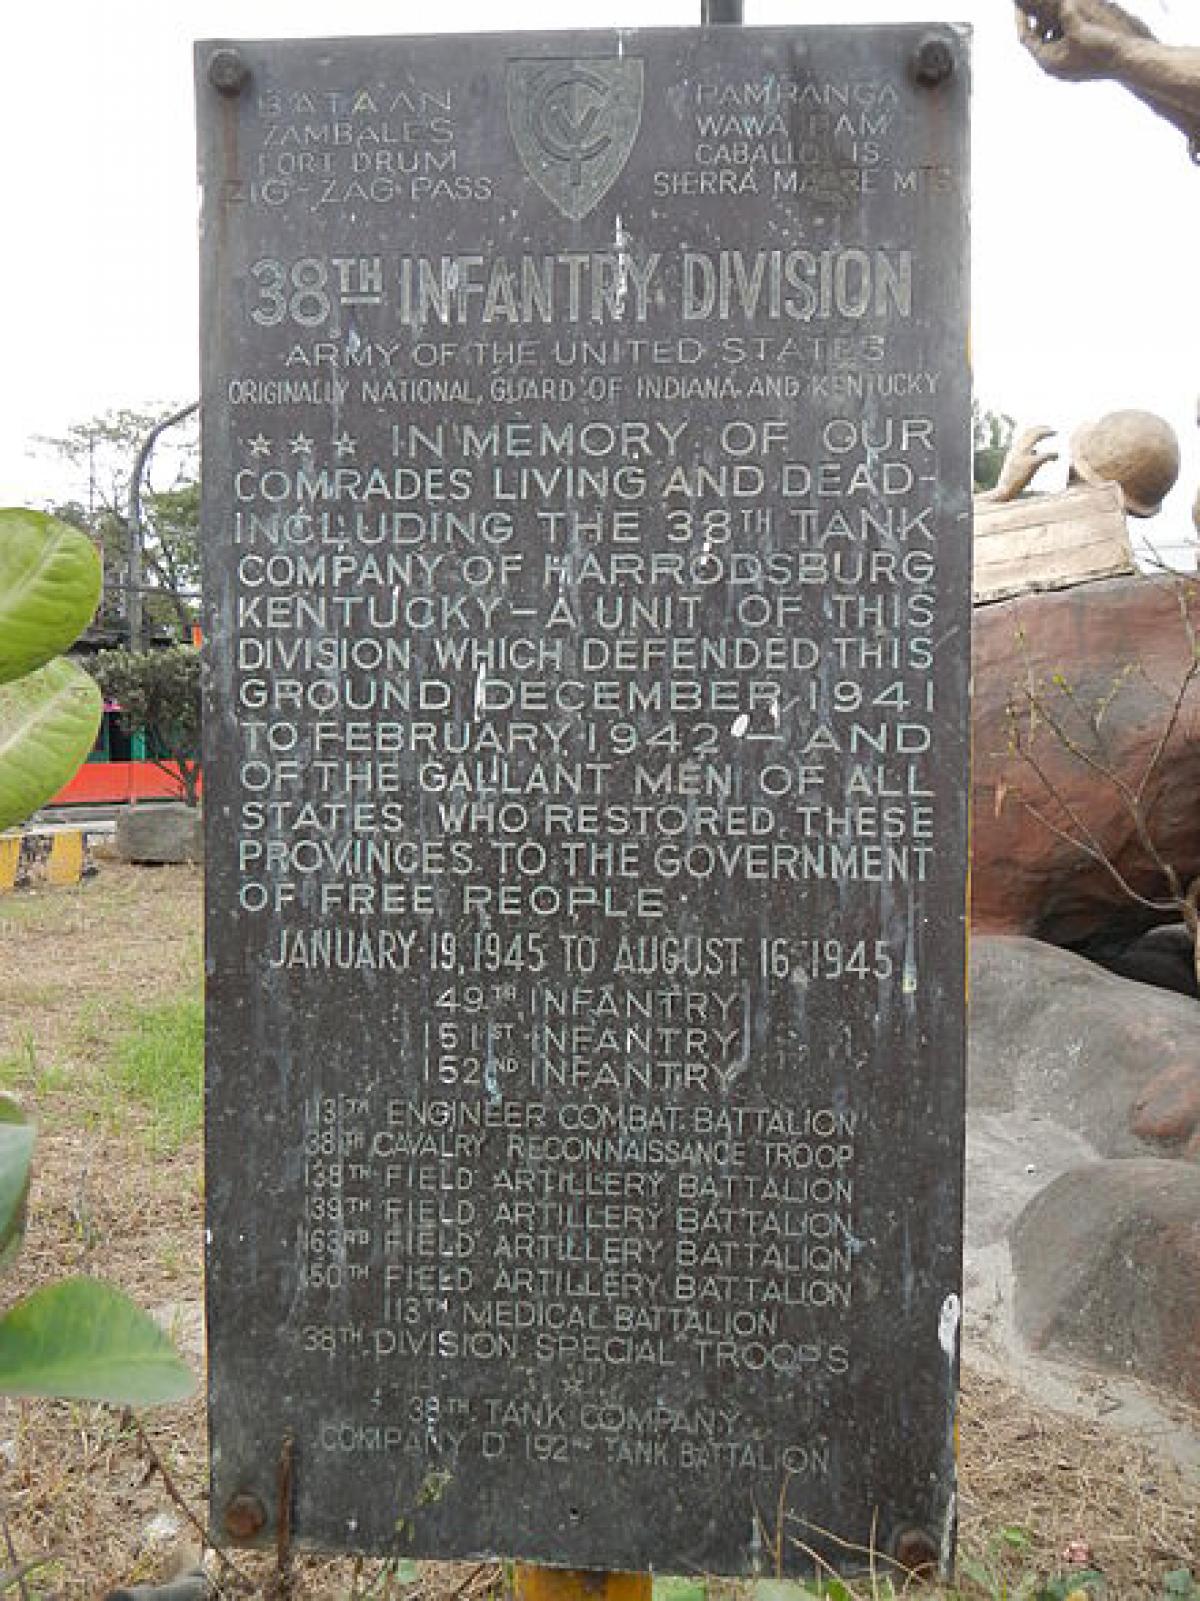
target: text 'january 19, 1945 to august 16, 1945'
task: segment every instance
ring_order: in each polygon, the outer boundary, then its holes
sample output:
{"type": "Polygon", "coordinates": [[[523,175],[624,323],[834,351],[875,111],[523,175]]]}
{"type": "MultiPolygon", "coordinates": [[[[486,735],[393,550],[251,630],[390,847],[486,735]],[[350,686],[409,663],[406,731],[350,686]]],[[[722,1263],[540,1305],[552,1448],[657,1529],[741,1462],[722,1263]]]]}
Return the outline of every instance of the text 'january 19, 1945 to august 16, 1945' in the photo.
{"type": "Polygon", "coordinates": [[[203,224],[209,1032],[209,1303],[215,1521],[272,1539],[285,1452],[288,1535],[302,1545],[434,1556],[494,1553],[579,1567],[739,1572],[805,1569],[809,1547],[854,1567],[850,1547],[951,1549],[961,1194],[966,734],[970,561],[966,291],[965,38],[904,27],[361,39],[198,47],[203,224]]]}

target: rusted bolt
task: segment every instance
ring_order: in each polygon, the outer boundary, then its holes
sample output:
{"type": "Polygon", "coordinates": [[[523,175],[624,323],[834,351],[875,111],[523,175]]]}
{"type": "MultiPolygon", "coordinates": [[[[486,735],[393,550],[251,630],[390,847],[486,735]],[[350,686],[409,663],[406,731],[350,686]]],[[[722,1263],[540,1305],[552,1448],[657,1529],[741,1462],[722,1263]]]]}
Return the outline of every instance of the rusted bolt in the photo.
{"type": "Polygon", "coordinates": [[[919,1529],[905,1529],[898,1534],[894,1543],[894,1556],[898,1565],[914,1574],[929,1574],[937,1569],[939,1561],[939,1546],[926,1531],[919,1529]]]}
{"type": "Polygon", "coordinates": [[[912,59],[912,75],[919,86],[929,88],[936,87],[948,79],[954,71],[954,52],[944,36],[929,34],[919,42],[912,59]]]}
{"type": "Polygon", "coordinates": [[[238,51],[231,48],[222,48],[213,52],[208,65],[209,82],[222,94],[233,96],[241,92],[250,76],[249,69],[238,51]]]}
{"type": "Polygon", "coordinates": [[[266,1525],[267,1514],[263,1503],[253,1494],[242,1492],[232,1497],[226,1507],[223,1520],[226,1531],[234,1541],[249,1541],[256,1537],[266,1525]]]}

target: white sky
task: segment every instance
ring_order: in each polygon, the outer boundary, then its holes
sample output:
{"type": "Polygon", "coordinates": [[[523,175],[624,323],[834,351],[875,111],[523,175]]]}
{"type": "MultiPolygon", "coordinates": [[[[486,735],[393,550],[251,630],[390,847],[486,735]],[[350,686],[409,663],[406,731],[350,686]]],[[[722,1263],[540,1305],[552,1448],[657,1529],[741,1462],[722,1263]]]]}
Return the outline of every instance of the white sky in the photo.
{"type": "MultiPolygon", "coordinates": [[[[543,0],[440,0],[428,6],[370,0],[45,0],[7,8],[5,19],[6,73],[0,104],[6,226],[0,256],[0,306],[6,330],[4,383],[0,385],[0,504],[41,504],[71,489],[46,454],[31,454],[31,440],[116,406],[185,401],[196,393],[198,331],[191,42],[196,38],[305,36],[524,28],[690,25],[699,20],[699,0],[576,0],[568,7],[543,0]]],[[[1141,406],[1165,414],[1180,434],[1186,460],[1180,482],[1150,532],[1161,543],[1187,539],[1200,462],[1195,410],[1200,379],[1200,169],[1189,161],[1183,137],[1115,86],[1054,84],[1040,73],[1016,41],[1011,0],[745,0],[748,25],[953,19],[974,25],[974,352],[977,393],[986,405],[1067,431],[1083,419],[1116,407],[1141,406]]],[[[1139,0],[1136,9],[1164,40],[1200,43],[1194,0],[1139,0]]],[[[1049,469],[1037,487],[1056,487],[1049,469]]]]}

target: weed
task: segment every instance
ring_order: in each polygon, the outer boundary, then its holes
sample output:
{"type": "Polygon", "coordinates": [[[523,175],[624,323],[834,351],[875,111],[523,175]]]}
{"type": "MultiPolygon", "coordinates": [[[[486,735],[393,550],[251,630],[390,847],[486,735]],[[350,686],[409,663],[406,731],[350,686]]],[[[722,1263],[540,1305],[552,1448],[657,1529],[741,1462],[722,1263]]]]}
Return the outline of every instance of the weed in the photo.
{"type": "Polygon", "coordinates": [[[73,1082],[72,1075],[64,1068],[42,1063],[39,1057],[36,1042],[31,1031],[23,1031],[16,1051],[0,1059],[0,1089],[24,1091],[36,1097],[66,1088],[73,1082]]]}
{"type": "Polygon", "coordinates": [[[1031,1601],[1097,1601],[1106,1594],[1104,1575],[1093,1569],[1075,1571],[1052,1579],[1044,1584],[1038,1585],[1030,1592],[1031,1601]]]}
{"type": "MultiPolygon", "coordinates": [[[[1025,1531],[1013,1526],[999,1531],[989,1539],[984,1560],[964,1558],[960,1564],[961,1587],[927,1589],[914,1580],[901,1582],[883,1574],[855,1580],[827,1574],[807,1581],[756,1581],[747,1587],[753,1601],[906,1601],[916,1601],[919,1596],[931,1601],[1047,1601],[1111,1601],[1103,1573],[1093,1568],[1073,1569],[1045,1580],[1026,1570],[1009,1577],[1000,1571],[1029,1551],[1032,1543],[1025,1531]]],[[[1200,1601],[1200,1585],[1189,1570],[1183,1567],[1162,1575],[1161,1601],[1200,1601]]]]}
{"type": "Polygon", "coordinates": [[[5,985],[5,1000],[8,1006],[28,1012],[36,1012],[62,1004],[66,992],[63,985],[56,982],[37,980],[22,981],[9,979],[5,985]]]}
{"type": "Polygon", "coordinates": [[[989,1601],[1015,1601],[1023,1593],[1019,1584],[1010,1584],[1009,1570],[1013,1563],[1025,1557],[1033,1543],[1031,1535],[1024,1529],[1014,1524],[1000,1529],[989,1537],[982,1557],[961,1556],[959,1565],[961,1573],[980,1589],[989,1601]]]}
{"type": "Polygon", "coordinates": [[[0,1089],[13,1090],[31,1087],[37,1072],[37,1053],[34,1038],[31,1032],[23,1031],[16,1051],[0,1059],[0,1089]]]}
{"type": "Polygon", "coordinates": [[[406,1558],[386,1558],[380,1561],[373,1575],[367,1575],[365,1558],[356,1559],[349,1601],[383,1601],[387,1598],[397,1596],[420,1581],[420,1573],[416,1563],[406,1558]]]}
{"type": "Polygon", "coordinates": [[[183,1253],[177,1241],[170,1241],[159,1247],[157,1254],[158,1263],[165,1275],[172,1279],[180,1277],[186,1270],[183,1253]]]}

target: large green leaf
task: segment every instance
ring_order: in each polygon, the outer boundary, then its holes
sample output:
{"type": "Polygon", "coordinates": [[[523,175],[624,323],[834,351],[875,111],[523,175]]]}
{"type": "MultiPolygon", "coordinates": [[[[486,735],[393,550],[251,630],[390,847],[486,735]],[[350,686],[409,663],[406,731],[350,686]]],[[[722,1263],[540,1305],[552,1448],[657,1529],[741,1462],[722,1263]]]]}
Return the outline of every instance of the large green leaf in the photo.
{"type": "Polygon", "coordinates": [[[14,682],[0,685],[0,830],[13,826],[36,810],[72,777],[93,745],[103,712],[102,694],[94,680],[73,662],[60,658],[14,682]]]}
{"type": "Polygon", "coordinates": [[[73,1277],[35,1292],[0,1319],[0,1393],[143,1405],[182,1400],[192,1393],[196,1381],[155,1321],[114,1287],[95,1279],[73,1277]]]}
{"type": "Polygon", "coordinates": [[[0,509],[0,685],[33,671],[69,647],[90,621],[100,600],[102,576],[101,560],[90,540],[80,531],[44,513],[23,509],[0,509]]]}
{"type": "Polygon", "coordinates": [[[0,1264],[4,1263],[18,1246],[23,1235],[35,1133],[34,1128],[14,1115],[15,1103],[5,1096],[0,1111],[0,1264]]]}

